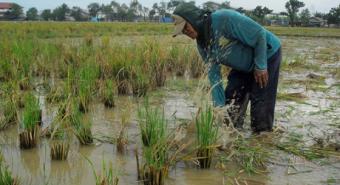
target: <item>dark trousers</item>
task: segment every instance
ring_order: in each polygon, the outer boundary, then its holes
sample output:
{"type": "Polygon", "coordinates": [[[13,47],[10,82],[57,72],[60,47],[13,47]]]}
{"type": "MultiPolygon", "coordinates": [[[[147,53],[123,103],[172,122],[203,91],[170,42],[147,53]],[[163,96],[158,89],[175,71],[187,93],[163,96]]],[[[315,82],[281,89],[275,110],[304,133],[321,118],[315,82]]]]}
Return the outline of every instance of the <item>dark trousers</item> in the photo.
{"type": "Polygon", "coordinates": [[[281,54],[281,48],[267,61],[267,68],[269,76],[268,83],[265,88],[261,88],[255,81],[253,72],[247,73],[234,70],[231,71],[228,77],[228,84],[225,90],[226,104],[231,105],[229,111],[229,115],[233,123],[236,128],[240,128],[243,126],[244,120],[245,115],[249,100],[251,103],[251,127],[254,132],[268,131],[272,130],[274,119],[274,115],[276,99],[280,65],[282,57],[281,54]]]}

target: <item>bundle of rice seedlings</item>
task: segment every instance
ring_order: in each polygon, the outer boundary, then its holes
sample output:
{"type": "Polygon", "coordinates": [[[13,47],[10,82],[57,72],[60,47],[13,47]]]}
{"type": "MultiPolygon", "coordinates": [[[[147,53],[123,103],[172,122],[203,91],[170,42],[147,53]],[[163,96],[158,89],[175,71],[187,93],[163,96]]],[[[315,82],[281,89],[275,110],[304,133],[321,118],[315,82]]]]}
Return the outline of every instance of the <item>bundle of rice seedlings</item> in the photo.
{"type": "Polygon", "coordinates": [[[11,173],[5,163],[3,157],[2,153],[0,153],[0,184],[3,185],[18,185],[20,184],[18,179],[13,177],[11,173]]]}
{"type": "Polygon", "coordinates": [[[30,93],[27,93],[25,97],[25,107],[23,111],[23,117],[22,121],[21,128],[23,131],[19,134],[20,146],[21,148],[26,149],[35,147],[38,141],[40,135],[39,134],[39,125],[41,122],[41,112],[38,101],[34,95],[30,93]]]}
{"type": "Polygon", "coordinates": [[[73,131],[75,135],[78,139],[81,144],[85,145],[92,144],[93,142],[93,138],[91,130],[92,124],[89,118],[88,118],[81,114],[81,113],[78,109],[74,108],[73,108],[70,116],[70,120],[73,127],[73,131]]]}
{"type": "Polygon", "coordinates": [[[198,161],[200,168],[210,168],[212,160],[216,145],[218,128],[214,124],[214,116],[213,111],[211,107],[207,105],[204,110],[200,111],[199,114],[196,119],[197,142],[197,148],[198,146],[197,155],[198,161]]]}

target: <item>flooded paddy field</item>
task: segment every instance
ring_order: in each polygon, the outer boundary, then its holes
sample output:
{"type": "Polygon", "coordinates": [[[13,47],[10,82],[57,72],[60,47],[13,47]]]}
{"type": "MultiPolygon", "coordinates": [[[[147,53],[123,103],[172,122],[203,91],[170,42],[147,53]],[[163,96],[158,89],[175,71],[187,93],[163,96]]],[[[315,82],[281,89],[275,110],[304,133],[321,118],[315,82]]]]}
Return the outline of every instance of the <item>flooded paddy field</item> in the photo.
{"type": "MultiPolygon", "coordinates": [[[[21,87],[27,82],[30,88],[16,89],[10,99],[16,99],[31,91],[39,101],[42,124],[39,128],[41,136],[35,147],[28,149],[20,149],[19,135],[24,128],[21,124],[25,118],[26,107],[16,109],[19,124],[7,125],[0,133],[0,143],[3,160],[2,164],[19,180],[20,184],[35,185],[53,185],[57,184],[72,185],[90,185],[98,183],[95,178],[111,171],[111,176],[119,178],[119,184],[145,184],[142,180],[138,180],[136,153],[143,162],[143,140],[140,128],[141,121],[140,110],[147,94],[151,107],[157,107],[164,115],[171,138],[175,144],[169,150],[169,156],[176,156],[169,168],[165,184],[184,185],[251,184],[340,184],[340,75],[340,39],[327,38],[281,37],[283,48],[283,54],[276,111],[275,132],[258,135],[251,134],[248,114],[245,129],[238,131],[217,122],[219,129],[214,147],[218,148],[214,153],[211,168],[202,170],[198,166],[199,160],[196,155],[196,137],[195,122],[203,99],[209,100],[207,82],[201,68],[194,72],[191,62],[195,65],[201,62],[191,41],[182,38],[177,41],[164,36],[156,37],[143,37],[135,36],[115,38],[93,38],[61,40],[62,55],[55,50],[44,50],[49,54],[39,55],[33,59],[35,67],[29,68],[19,62],[29,55],[19,55],[20,47],[16,49],[18,61],[13,63],[28,74],[17,78],[15,72],[9,70],[14,79],[20,83],[14,85],[21,87]],[[66,160],[51,160],[51,140],[48,133],[52,126],[57,132],[60,125],[54,122],[64,122],[58,118],[61,105],[72,106],[73,97],[62,97],[57,87],[67,89],[76,83],[83,84],[67,92],[72,96],[80,97],[78,104],[86,107],[82,117],[91,122],[92,143],[84,144],[74,130],[65,125],[65,133],[72,132],[63,139],[69,143],[69,149],[66,160]],[[124,64],[115,69],[108,66],[113,57],[122,59],[112,62],[129,61],[133,64],[139,60],[164,61],[172,64],[154,66],[150,63],[151,68],[127,68],[135,71],[138,77],[128,76],[141,83],[135,86],[125,75],[124,64]],[[91,81],[91,71],[81,64],[76,63],[85,59],[91,69],[93,60],[100,64],[98,79],[91,81]],[[103,102],[106,96],[114,100],[114,108],[107,108],[103,102]],[[81,79],[71,75],[73,69],[62,66],[72,66],[84,73],[73,73],[81,79]],[[111,45],[125,44],[125,50],[119,50],[111,45]],[[106,79],[115,78],[114,86],[109,86],[106,79]],[[135,43],[152,43],[142,49],[135,43]],[[64,59],[60,65],[52,65],[59,57],[64,59]],[[118,89],[114,92],[105,92],[108,88],[118,89]],[[74,49],[80,45],[87,45],[81,50],[74,49]],[[123,143],[122,152],[116,145],[123,143]],[[52,60],[48,64],[42,65],[44,60],[52,60]],[[176,49],[172,46],[179,42],[180,47],[176,49]],[[107,53],[110,49],[118,50],[114,53],[107,53]],[[148,86],[146,93],[144,84],[156,84],[148,86]],[[93,86],[88,95],[87,86],[93,86]],[[93,52],[93,56],[82,53],[93,52]],[[167,80],[157,81],[165,76],[167,80]],[[167,47],[163,47],[161,43],[167,43],[167,47]],[[128,90],[124,89],[124,84],[128,86],[128,90]],[[158,74],[162,70],[166,74],[158,74]],[[111,77],[111,73],[117,74],[111,77]],[[91,97],[89,102],[87,96],[91,97]]],[[[4,103],[9,88],[2,86],[1,96],[4,103]]],[[[229,69],[223,69],[223,73],[227,75],[229,69]]],[[[51,42],[45,39],[44,43],[51,42]]]]}

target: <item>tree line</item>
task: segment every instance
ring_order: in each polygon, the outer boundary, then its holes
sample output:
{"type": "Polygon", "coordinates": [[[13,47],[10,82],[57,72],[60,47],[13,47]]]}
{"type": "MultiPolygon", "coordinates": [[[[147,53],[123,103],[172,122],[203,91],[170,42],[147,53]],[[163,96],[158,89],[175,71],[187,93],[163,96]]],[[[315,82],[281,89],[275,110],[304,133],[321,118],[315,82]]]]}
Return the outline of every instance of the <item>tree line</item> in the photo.
{"type": "MultiPolygon", "coordinates": [[[[159,20],[166,17],[170,17],[171,13],[180,3],[185,2],[185,0],[177,0],[163,1],[159,3],[154,3],[151,8],[144,6],[136,0],[132,0],[130,4],[120,3],[113,1],[111,3],[107,4],[92,3],[88,5],[86,11],[77,6],[71,8],[65,3],[52,10],[48,9],[42,10],[39,15],[38,9],[34,7],[30,8],[26,11],[26,20],[32,21],[41,20],[65,21],[69,16],[76,21],[88,21],[92,18],[97,18],[103,21],[136,21],[134,20],[146,21],[159,20]]],[[[278,13],[277,15],[286,16],[291,26],[302,25],[308,25],[309,20],[312,16],[311,12],[306,8],[301,11],[299,10],[305,6],[304,2],[297,0],[288,0],[285,5],[286,11],[278,13]]],[[[267,7],[257,6],[251,10],[245,10],[243,7],[235,8],[230,7],[230,1],[226,1],[221,3],[216,3],[212,1],[207,1],[201,6],[205,9],[213,11],[222,8],[231,8],[250,17],[261,24],[266,24],[266,16],[274,12],[267,7]]],[[[320,13],[316,12],[313,16],[321,18],[325,20],[330,24],[340,24],[340,3],[338,7],[334,7],[327,13],[320,13]]],[[[5,13],[5,19],[12,20],[24,16],[23,8],[17,4],[13,4],[12,9],[5,13]]],[[[195,4],[194,0],[189,2],[195,4]]]]}

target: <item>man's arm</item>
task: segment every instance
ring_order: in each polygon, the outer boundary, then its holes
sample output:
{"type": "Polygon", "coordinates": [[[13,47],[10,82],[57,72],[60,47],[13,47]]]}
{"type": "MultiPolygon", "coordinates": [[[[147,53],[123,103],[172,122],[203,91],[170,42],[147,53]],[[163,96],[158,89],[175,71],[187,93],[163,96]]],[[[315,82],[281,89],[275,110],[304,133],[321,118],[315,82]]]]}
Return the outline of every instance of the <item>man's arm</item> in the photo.
{"type": "Polygon", "coordinates": [[[208,65],[208,76],[210,83],[211,87],[211,91],[213,103],[215,107],[220,106],[220,107],[225,106],[225,97],[224,88],[223,88],[221,75],[220,68],[221,68],[220,65],[215,62],[209,61],[207,54],[202,48],[198,46],[199,53],[200,53],[202,57],[204,62],[208,65]]]}

